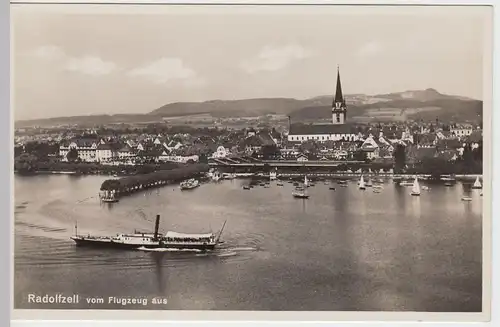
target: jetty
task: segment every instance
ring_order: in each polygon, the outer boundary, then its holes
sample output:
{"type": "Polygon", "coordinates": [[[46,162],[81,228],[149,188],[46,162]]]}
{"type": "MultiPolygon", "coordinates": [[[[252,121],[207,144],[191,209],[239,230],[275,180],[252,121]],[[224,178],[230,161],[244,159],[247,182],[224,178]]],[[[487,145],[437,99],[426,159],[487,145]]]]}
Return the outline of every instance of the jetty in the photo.
{"type": "Polygon", "coordinates": [[[148,189],[155,188],[170,184],[178,183],[186,179],[199,177],[204,175],[209,171],[209,166],[205,164],[190,164],[185,166],[168,170],[162,170],[146,174],[129,176],[106,180],[101,184],[100,191],[106,191],[113,192],[118,197],[129,194],[148,189]]]}

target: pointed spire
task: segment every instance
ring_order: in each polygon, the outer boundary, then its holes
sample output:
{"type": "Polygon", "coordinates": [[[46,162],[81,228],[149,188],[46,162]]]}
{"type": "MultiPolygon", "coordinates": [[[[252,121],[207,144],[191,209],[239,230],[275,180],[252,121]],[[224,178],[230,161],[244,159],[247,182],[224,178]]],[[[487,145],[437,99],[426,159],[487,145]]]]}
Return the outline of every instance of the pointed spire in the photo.
{"type": "Polygon", "coordinates": [[[337,102],[344,103],[340,78],[339,66],[337,64],[337,78],[336,91],[335,96],[334,103],[339,103],[337,102]]]}

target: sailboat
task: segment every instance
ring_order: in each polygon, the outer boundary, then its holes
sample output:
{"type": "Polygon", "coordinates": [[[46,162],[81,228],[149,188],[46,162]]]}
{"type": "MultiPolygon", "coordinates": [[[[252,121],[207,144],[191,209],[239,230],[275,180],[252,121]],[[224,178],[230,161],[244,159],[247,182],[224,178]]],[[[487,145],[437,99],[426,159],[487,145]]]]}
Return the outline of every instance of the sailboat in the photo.
{"type": "Polygon", "coordinates": [[[219,171],[214,171],[212,174],[212,180],[216,182],[218,182],[222,177],[219,171]]]}
{"type": "Polygon", "coordinates": [[[366,188],[364,180],[362,174],[359,182],[359,189],[361,190],[365,190],[366,188]]]}
{"type": "Polygon", "coordinates": [[[416,196],[420,196],[420,187],[418,182],[418,178],[416,176],[412,187],[411,195],[416,196]]]}
{"type": "Polygon", "coordinates": [[[305,175],[304,182],[304,188],[307,188],[309,185],[307,177],[307,175],[305,175]]]}
{"type": "Polygon", "coordinates": [[[293,197],[296,198],[301,198],[305,199],[309,198],[309,195],[307,193],[307,176],[305,176],[303,188],[301,188],[297,187],[292,193],[293,197]]]}
{"type": "Polygon", "coordinates": [[[310,196],[306,193],[306,189],[305,189],[301,191],[296,190],[292,192],[293,197],[298,198],[308,199],[309,197],[310,196]]]}
{"type": "Polygon", "coordinates": [[[472,187],[474,189],[481,189],[482,187],[482,185],[479,179],[479,177],[477,177],[472,187]]]}

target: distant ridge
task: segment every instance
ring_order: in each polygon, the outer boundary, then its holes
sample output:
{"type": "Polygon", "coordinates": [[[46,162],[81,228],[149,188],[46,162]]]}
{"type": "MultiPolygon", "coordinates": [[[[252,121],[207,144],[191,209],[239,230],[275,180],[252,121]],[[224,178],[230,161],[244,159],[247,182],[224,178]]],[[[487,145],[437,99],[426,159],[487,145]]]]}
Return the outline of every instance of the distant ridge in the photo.
{"type": "MultiPolygon", "coordinates": [[[[292,119],[303,120],[329,119],[333,96],[324,95],[302,100],[290,98],[261,98],[234,100],[215,100],[200,102],[179,102],[167,104],[148,113],[142,114],[127,114],[60,117],[44,119],[16,121],[16,127],[30,126],[34,125],[91,124],[130,123],[159,121],[166,117],[199,115],[206,114],[219,118],[236,117],[254,117],[270,114],[289,115],[292,119]]],[[[482,119],[482,101],[459,96],[443,94],[434,89],[430,88],[425,90],[411,90],[400,92],[376,95],[354,94],[345,95],[348,106],[348,116],[367,120],[380,118],[398,120],[410,118],[414,119],[433,120],[437,118],[443,120],[477,120],[482,119]]]]}

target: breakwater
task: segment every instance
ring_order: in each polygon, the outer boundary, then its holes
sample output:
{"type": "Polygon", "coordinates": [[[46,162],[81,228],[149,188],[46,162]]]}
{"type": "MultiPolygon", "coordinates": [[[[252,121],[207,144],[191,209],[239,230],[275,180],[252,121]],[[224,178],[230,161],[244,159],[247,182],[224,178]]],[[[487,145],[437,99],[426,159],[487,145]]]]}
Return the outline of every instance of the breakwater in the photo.
{"type": "Polygon", "coordinates": [[[451,174],[445,174],[437,176],[434,176],[430,174],[405,174],[383,173],[372,172],[370,173],[329,173],[311,173],[277,173],[277,179],[294,179],[301,180],[306,176],[313,181],[315,178],[322,179],[334,178],[337,179],[358,179],[362,176],[370,178],[390,178],[396,181],[403,180],[412,180],[416,177],[420,180],[437,180],[435,181],[443,180],[450,178],[453,180],[464,182],[473,182],[477,178],[483,179],[483,174],[463,174],[457,175],[451,174]]]}
{"type": "Polygon", "coordinates": [[[101,185],[100,191],[108,191],[112,192],[118,196],[121,196],[143,190],[158,187],[165,185],[179,182],[185,179],[203,176],[209,170],[209,166],[205,164],[194,164],[168,170],[161,170],[146,174],[122,177],[123,178],[111,179],[105,180],[101,185]]]}

